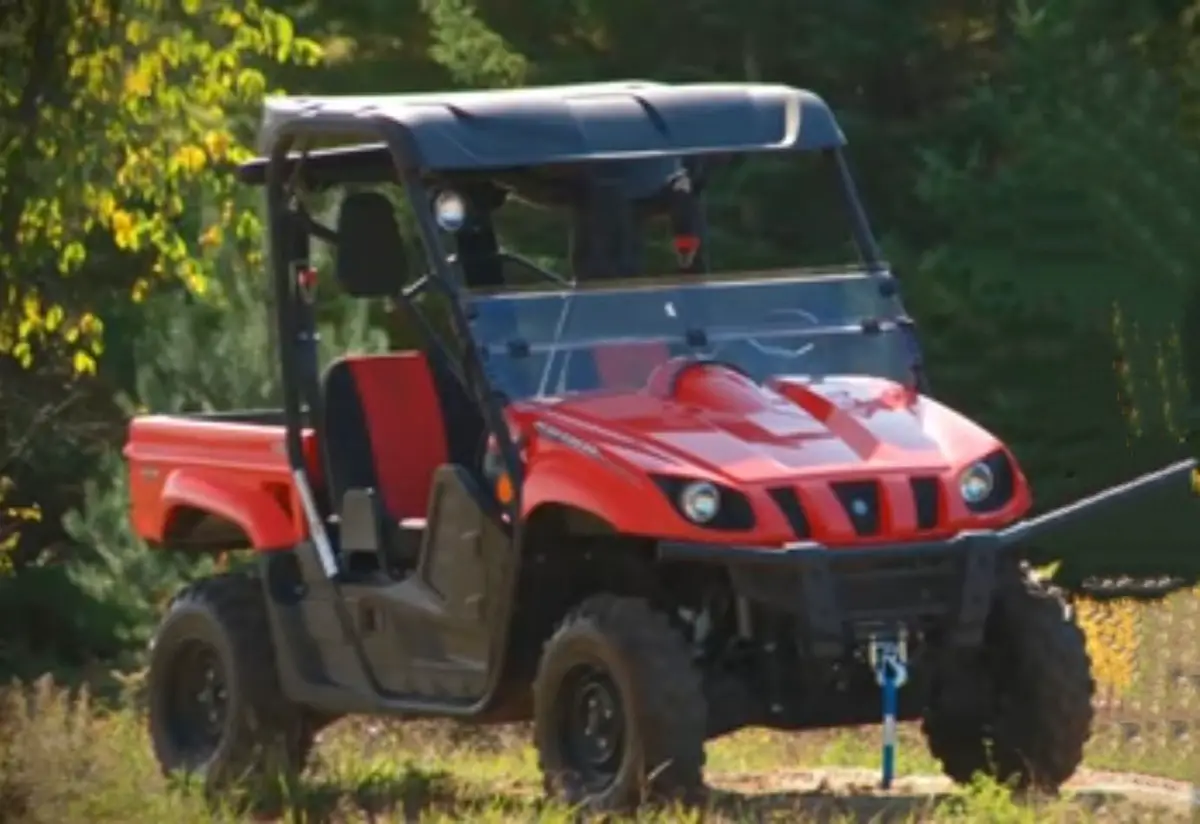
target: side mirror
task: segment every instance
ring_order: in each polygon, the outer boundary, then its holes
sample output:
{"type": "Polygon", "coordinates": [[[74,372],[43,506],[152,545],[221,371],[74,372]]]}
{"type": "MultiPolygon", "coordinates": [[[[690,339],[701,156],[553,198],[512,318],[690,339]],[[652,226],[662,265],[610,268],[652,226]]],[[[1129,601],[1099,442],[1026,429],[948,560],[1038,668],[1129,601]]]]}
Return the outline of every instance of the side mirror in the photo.
{"type": "Polygon", "coordinates": [[[355,298],[387,297],[397,295],[408,279],[408,260],[405,246],[393,206],[386,196],[378,192],[356,192],[346,196],[341,205],[336,226],[335,271],[340,287],[355,298]]]}

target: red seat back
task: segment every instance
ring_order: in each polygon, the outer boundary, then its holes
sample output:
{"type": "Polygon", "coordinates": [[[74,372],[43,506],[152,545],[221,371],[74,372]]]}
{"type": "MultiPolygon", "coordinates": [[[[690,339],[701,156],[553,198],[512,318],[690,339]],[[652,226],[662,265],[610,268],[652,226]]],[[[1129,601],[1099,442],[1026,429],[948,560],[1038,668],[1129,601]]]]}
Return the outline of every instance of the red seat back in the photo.
{"type": "Polygon", "coordinates": [[[439,396],[425,355],[418,352],[395,352],[382,355],[350,355],[331,364],[325,378],[326,445],[336,506],[347,489],[373,487],[390,516],[396,520],[425,517],[434,471],[448,461],[447,435],[439,396]]]}

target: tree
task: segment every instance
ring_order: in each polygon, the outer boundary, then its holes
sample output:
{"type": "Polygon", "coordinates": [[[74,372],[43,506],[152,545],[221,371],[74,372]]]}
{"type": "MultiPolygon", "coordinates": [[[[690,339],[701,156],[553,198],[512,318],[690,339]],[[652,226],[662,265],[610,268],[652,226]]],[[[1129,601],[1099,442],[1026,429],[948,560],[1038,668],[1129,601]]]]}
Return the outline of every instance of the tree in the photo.
{"type": "Polygon", "coordinates": [[[124,0],[23,0],[10,6],[0,21],[0,108],[0,340],[0,479],[0,545],[10,547],[43,502],[30,487],[38,445],[66,443],[85,450],[96,441],[97,420],[104,420],[109,388],[102,369],[107,315],[135,308],[153,290],[181,288],[202,299],[211,298],[209,276],[222,251],[257,256],[261,230],[256,213],[231,190],[230,166],[248,154],[244,138],[248,119],[267,90],[266,68],[287,64],[313,64],[320,56],[315,42],[295,36],[290,19],[251,0],[124,0]]]}
{"type": "MultiPolygon", "coordinates": [[[[935,390],[1007,438],[1032,479],[1040,507],[1060,505],[1195,451],[1200,435],[1196,389],[1200,387],[1200,285],[1190,264],[1200,252],[1196,198],[1200,191],[1200,161],[1182,123],[1179,90],[1139,57],[1133,30],[1092,14],[1077,0],[1017,4],[1002,72],[960,102],[961,122],[978,124],[974,143],[945,140],[924,148],[919,189],[923,211],[941,238],[916,257],[907,286],[927,333],[935,390]]],[[[1191,509],[1152,502],[1146,509],[1079,531],[1044,549],[1049,557],[1064,558],[1071,574],[1117,572],[1196,575],[1200,568],[1188,547],[1198,521],[1191,509]],[[1145,540],[1147,523],[1154,523],[1153,540],[1145,540]]]]}

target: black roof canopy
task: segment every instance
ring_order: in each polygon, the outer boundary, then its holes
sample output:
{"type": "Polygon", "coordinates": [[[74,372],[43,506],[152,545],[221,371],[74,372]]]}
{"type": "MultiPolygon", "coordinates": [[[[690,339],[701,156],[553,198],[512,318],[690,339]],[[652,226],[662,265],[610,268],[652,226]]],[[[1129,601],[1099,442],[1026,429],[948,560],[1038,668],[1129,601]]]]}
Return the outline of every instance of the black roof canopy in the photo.
{"type": "MultiPolygon", "coordinates": [[[[549,164],[750,151],[829,149],[846,143],[831,110],[817,94],[781,85],[739,83],[672,85],[633,81],[580,85],[402,95],[270,98],[265,102],[259,149],[267,155],[283,135],[313,130],[321,135],[344,134],[360,140],[372,133],[390,135],[403,151],[407,165],[431,171],[500,169],[549,164]]],[[[375,144],[309,154],[309,162],[332,164],[358,178],[353,169],[381,171],[391,163],[385,146],[375,144]]],[[[261,183],[265,175],[265,159],[244,164],[241,176],[246,182],[261,183]]]]}

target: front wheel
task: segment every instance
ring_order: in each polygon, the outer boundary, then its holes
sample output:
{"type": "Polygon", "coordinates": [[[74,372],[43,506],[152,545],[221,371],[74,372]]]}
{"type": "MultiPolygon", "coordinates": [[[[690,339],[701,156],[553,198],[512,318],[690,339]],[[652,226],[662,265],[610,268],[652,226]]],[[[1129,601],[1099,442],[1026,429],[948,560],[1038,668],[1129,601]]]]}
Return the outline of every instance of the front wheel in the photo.
{"type": "Polygon", "coordinates": [[[199,778],[210,799],[237,787],[248,790],[256,802],[268,802],[280,785],[278,779],[295,775],[302,768],[314,742],[315,724],[285,698],[278,681],[262,583],[238,573],[208,578],[186,588],[175,597],[152,642],[147,680],[150,734],[156,758],[165,773],[184,773],[199,778]]]}
{"type": "Polygon", "coordinates": [[[587,599],[567,617],[545,647],[534,687],[534,735],[547,792],[570,804],[595,812],[629,812],[645,800],[694,802],[702,790],[706,713],[700,675],[694,667],[684,638],[642,599],[602,595],[587,599]]]}
{"type": "Polygon", "coordinates": [[[1092,733],[1094,683],[1084,635],[1058,591],[1034,578],[1029,568],[1012,569],[1001,583],[988,623],[983,648],[971,656],[948,661],[935,678],[933,695],[922,726],[932,754],[940,760],[947,775],[961,784],[981,773],[1017,788],[1056,792],[1081,764],[1085,746],[1092,733]]]}

